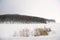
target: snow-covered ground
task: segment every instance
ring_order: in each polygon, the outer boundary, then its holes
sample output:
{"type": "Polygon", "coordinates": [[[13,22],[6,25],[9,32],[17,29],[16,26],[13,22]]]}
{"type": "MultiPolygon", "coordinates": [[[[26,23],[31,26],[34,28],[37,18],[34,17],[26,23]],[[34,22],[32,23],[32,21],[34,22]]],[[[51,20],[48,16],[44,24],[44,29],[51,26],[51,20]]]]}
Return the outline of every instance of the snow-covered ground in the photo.
{"type": "MultiPolygon", "coordinates": [[[[0,24],[0,40],[60,40],[60,23],[52,23],[54,24],[50,23],[52,24],[0,24]],[[31,36],[31,35],[28,37],[13,37],[14,32],[17,31],[18,32],[20,30],[27,28],[32,31],[33,29],[42,27],[42,29],[45,25],[47,28],[51,28],[53,30],[48,34],[50,35],[45,36],[41,36],[37,37],[39,36],[35,37],[31,36]]],[[[30,34],[31,34],[31,33],[30,32],[30,34]]]]}

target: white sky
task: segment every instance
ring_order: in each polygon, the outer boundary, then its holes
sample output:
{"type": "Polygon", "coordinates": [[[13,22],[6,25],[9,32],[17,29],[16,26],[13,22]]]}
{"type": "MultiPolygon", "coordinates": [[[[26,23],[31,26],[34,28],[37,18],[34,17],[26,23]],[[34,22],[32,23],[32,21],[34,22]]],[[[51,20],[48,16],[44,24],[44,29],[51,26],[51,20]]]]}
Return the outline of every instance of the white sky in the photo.
{"type": "Polygon", "coordinates": [[[30,15],[35,16],[42,17],[50,19],[55,19],[56,21],[56,22],[60,23],[60,0],[0,0],[0,10],[1,14],[8,13],[16,13],[24,15],[30,15]]]}

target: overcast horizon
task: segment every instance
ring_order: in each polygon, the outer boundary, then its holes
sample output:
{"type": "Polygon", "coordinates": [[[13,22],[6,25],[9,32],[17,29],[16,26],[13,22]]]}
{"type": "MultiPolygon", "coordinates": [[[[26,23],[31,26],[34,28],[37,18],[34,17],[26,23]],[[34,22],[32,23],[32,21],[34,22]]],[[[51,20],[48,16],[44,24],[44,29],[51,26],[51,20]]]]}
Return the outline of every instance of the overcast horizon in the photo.
{"type": "Polygon", "coordinates": [[[60,0],[0,0],[0,14],[7,14],[5,13],[16,14],[27,15],[34,16],[41,17],[49,19],[52,19],[56,20],[57,23],[60,23],[60,0]]]}

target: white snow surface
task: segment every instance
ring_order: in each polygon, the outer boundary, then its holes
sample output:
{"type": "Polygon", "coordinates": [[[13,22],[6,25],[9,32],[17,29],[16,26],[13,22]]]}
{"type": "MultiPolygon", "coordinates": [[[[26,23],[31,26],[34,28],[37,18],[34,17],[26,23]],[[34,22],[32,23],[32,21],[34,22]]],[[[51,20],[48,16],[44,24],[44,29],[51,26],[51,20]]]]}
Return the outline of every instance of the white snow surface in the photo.
{"type": "MultiPolygon", "coordinates": [[[[60,23],[56,23],[46,24],[36,24],[32,23],[34,24],[0,24],[0,40],[60,40],[60,23]],[[15,31],[17,31],[17,32],[22,29],[27,28],[32,31],[33,29],[42,27],[42,29],[45,25],[47,28],[51,28],[53,30],[48,34],[50,35],[44,36],[39,36],[35,37],[31,36],[27,37],[14,37],[12,36],[15,31]]],[[[30,32],[30,34],[31,34],[31,33],[30,32]]]]}

